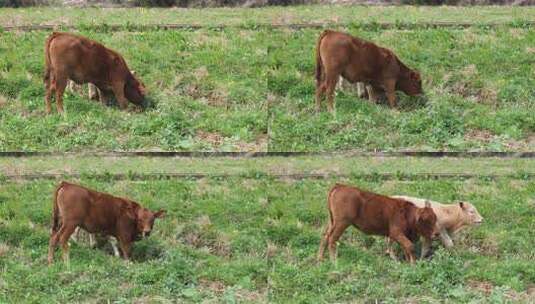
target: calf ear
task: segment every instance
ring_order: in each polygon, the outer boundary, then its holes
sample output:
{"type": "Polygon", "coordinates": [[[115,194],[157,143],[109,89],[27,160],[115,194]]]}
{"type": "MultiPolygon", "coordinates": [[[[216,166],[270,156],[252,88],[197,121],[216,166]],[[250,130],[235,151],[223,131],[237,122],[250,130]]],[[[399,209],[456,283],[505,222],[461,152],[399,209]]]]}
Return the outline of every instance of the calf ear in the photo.
{"type": "Polygon", "coordinates": [[[431,208],[431,206],[430,202],[426,200],[425,203],[425,207],[427,208],[431,208]]]}
{"type": "Polygon", "coordinates": [[[460,203],[459,201],[459,205],[463,210],[465,208],[465,204],[461,201],[460,203]]]}
{"type": "Polygon", "coordinates": [[[154,213],[154,217],[157,218],[161,218],[165,217],[166,211],[162,209],[160,209],[160,210],[154,213]]]}

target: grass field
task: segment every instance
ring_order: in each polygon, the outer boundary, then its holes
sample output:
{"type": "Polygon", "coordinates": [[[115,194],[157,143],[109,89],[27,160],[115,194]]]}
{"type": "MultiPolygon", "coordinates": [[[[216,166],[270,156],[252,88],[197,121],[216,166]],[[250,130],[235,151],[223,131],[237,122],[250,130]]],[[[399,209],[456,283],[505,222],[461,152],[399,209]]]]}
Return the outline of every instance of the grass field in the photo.
{"type": "Polygon", "coordinates": [[[470,175],[475,176],[512,176],[523,178],[535,174],[535,163],[532,159],[504,158],[424,158],[402,157],[368,157],[341,155],[319,156],[240,158],[215,157],[211,158],[163,157],[139,157],[89,156],[73,155],[69,156],[42,156],[18,158],[0,157],[0,170],[5,178],[15,178],[19,175],[38,174],[57,174],[61,176],[78,175],[86,176],[99,175],[126,175],[130,173],[147,174],[201,174],[213,177],[220,175],[228,175],[239,177],[282,176],[286,175],[290,178],[296,175],[349,176],[373,176],[393,175],[397,178],[402,177],[416,177],[428,174],[444,174],[462,176],[470,175]]]}
{"type": "MultiPolygon", "coordinates": [[[[134,247],[134,261],[128,264],[114,257],[108,247],[93,250],[86,244],[71,243],[71,265],[67,266],[60,262],[51,267],[45,266],[51,210],[51,194],[57,182],[40,180],[28,182],[4,181],[0,186],[0,302],[100,302],[108,300],[119,302],[168,302],[172,300],[187,302],[257,302],[294,303],[364,301],[368,300],[426,302],[438,301],[467,302],[533,301],[535,296],[534,247],[535,183],[530,180],[503,178],[495,180],[477,179],[453,179],[410,181],[371,179],[281,180],[260,175],[247,177],[139,181],[115,181],[84,178],[78,182],[96,189],[130,197],[153,209],[164,208],[168,210],[167,217],[156,224],[150,239],[138,242],[134,247]],[[443,201],[466,200],[475,204],[485,220],[484,224],[466,231],[459,236],[455,250],[447,251],[437,245],[432,259],[418,262],[415,266],[393,261],[384,254],[385,243],[382,238],[365,236],[353,229],[348,230],[340,242],[337,269],[330,262],[316,263],[315,258],[321,232],[326,221],[325,195],[330,186],[340,181],[356,185],[385,194],[408,194],[443,201]]],[[[301,162],[302,168],[328,168],[330,163],[309,159],[301,162]]],[[[486,173],[499,172],[502,165],[500,161],[489,161],[486,173]]],[[[206,166],[221,164],[223,160],[206,160],[206,166]]],[[[238,160],[230,161],[233,165],[247,167],[238,160]]],[[[142,163],[138,167],[132,159],[131,167],[143,168],[142,163]]]]}
{"type": "Polygon", "coordinates": [[[270,93],[270,151],[283,151],[386,150],[413,149],[418,150],[531,150],[535,147],[535,121],[532,115],[535,103],[535,88],[529,84],[533,76],[533,60],[535,36],[533,30],[505,27],[494,29],[471,28],[463,30],[441,29],[411,30],[384,30],[370,31],[357,28],[343,28],[342,30],[393,49],[404,62],[422,73],[424,90],[427,100],[423,101],[398,93],[399,109],[392,110],[385,104],[375,104],[360,99],[348,92],[338,92],[336,97],[337,113],[336,118],[327,112],[325,102],[321,114],[315,114],[314,49],[320,30],[290,30],[277,32],[274,39],[283,43],[268,52],[270,57],[270,72],[268,78],[268,86],[270,93]]]}
{"type": "Polygon", "coordinates": [[[170,9],[148,8],[109,8],[105,9],[97,8],[57,8],[45,7],[18,9],[0,9],[0,24],[8,25],[47,24],[83,26],[105,24],[121,24],[125,25],[170,23],[175,24],[214,25],[236,25],[253,27],[258,24],[269,23],[300,23],[315,22],[368,23],[394,22],[399,23],[431,22],[506,23],[521,23],[525,21],[534,21],[535,7],[494,6],[460,7],[445,6],[439,7],[385,6],[305,5],[307,6],[269,7],[255,9],[237,8],[189,9],[174,8],[170,9]]]}
{"type": "Polygon", "coordinates": [[[203,30],[198,31],[164,31],[139,33],[123,32],[98,33],[81,31],[81,34],[100,41],[123,54],[132,70],[136,70],[147,87],[150,100],[155,104],[154,108],[141,113],[135,111],[125,112],[116,108],[106,108],[77,94],[65,94],[66,117],[44,114],[44,88],[42,80],[44,66],[43,47],[45,39],[49,33],[44,31],[21,33],[0,33],[0,118],[2,122],[0,129],[0,150],[70,151],[91,150],[184,150],[267,151],[267,113],[265,72],[266,50],[263,46],[267,37],[263,31],[231,30],[218,31],[203,30]]]}
{"type": "Polygon", "coordinates": [[[38,8],[18,10],[0,9],[0,24],[58,23],[77,26],[77,32],[99,41],[123,53],[131,68],[137,71],[146,85],[155,107],[145,112],[122,112],[115,108],[105,108],[77,94],[66,94],[66,117],[44,115],[43,60],[42,45],[49,31],[0,32],[0,150],[74,151],[93,150],[312,151],[365,150],[532,150],[535,146],[535,121],[532,113],[535,102],[535,90],[531,84],[535,34],[523,21],[533,21],[532,8],[465,8],[443,7],[438,8],[341,6],[298,6],[293,8],[180,10],[138,9],[76,9],[38,8]],[[383,104],[376,105],[359,100],[346,91],[337,95],[338,114],[335,118],[326,113],[314,114],[314,46],[321,29],[272,29],[255,26],[255,22],[339,22],[349,24],[348,28],[338,28],[393,49],[404,62],[422,72],[427,101],[417,100],[400,94],[400,109],[391,110],[383,104]],[[465,29],[401,28],[382,29],[375,23],[386,22],[401,24],[427,21],[473,22],[479,24],[498,22],[505,24],[497,27],[476,26],[465,29]],[[239,28],[162,31],[158,30],[136,31],[135,25],[173,23],[243,25],[239,28]],[[109,31],[106,24],[124,24],[125,28],[119,31],[109,31]]]}
{"type": "Polygon", "coordinates": [[[65,94],[66,116],[44,114],[43,45],[49,31],[0,31],[0,150],[43,151],[182,150],[203,151],[346,151],[350,153],[314,156],[246,158],[126,157],[74,154],[18,158],[0,157],[0,303],[133,303],[234,303],[431,302],[474,303],[535,302],[535,179],[535,162],[531,159],[509,158],[427,158],[351,156],[351,150],[459,150],[522,151],[535,149],[535,97],[534,76],[535,32],[525,21],[535,21],[534,7],[382,7],[321,5],[254,9],[60,9],[56,8],[0,9],[0,25],[56,24],[74,26],[76,31],[120,51],[148,88],[154,107],[142,112],[106,108],[77,94],[65,94]],[[460,234],[452,251],[435,245],[433,257],[410,265],[392,260],[384,254],[385,240],[349,229],[339,243],[337,268],[328,261],[319,264],[315,259],[320,237],[327,220],[326,193],[335,182],[348,183],[383,194],[403,194],[447,202],[466,200],[476,205],[485,222],[460,234]],[[401,95],[399,110],[361,100],[346,92],[337,93],[337,115],[314,112],[314,46],[321,29],[268,28],[263,23],[302,23],[306,22],[344,23],[343,30],[392,48],[405,63],[422,71],[427,99],[426,103],[401,95]],[[156,223],[151,238],[135,243],[131,264],[114,257],[108,244],[92,250],[85,242],[71,242],[71,265],[62,264],[58,251],[54,266],[46,266],[53,191],[59,180],[17,178],[37,174],[56,174],[100,191],[129,197],[152,209],[167,208],[167,216],[156,223]],[[154,27],[138,32],[138,25],[184,23],[207,26],[201,29],[159,30],[154,27]],[[468,28],[429,28],[415,23],[440,21],[478,24],[468,28]],[[205,178],[165,178],[157,174],[203,174],[205,178]],[[123,25],[119,31],[110,30],[109,25],[123,25]],[[378,23],[394,23],[384,30],[378,23]],[[152,175],[151,179],[139,180],[139,176],[152,175]],[[443,175],[433,180],[428,175],[443,175]]]}

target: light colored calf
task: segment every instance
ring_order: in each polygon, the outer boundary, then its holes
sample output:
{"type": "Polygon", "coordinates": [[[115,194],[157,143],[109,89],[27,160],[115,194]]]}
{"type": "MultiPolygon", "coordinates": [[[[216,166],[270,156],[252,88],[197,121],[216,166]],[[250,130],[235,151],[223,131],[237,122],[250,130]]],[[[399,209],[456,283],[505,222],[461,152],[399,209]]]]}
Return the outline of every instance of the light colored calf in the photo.
{"type": "MultiPolygon", "coordinates": [[[[437,227],[440,232],[440,239],[442,243],[446,248],[450,248],[453,246],[453,242],[452,238],[463,228],[477,224],[482,224],[483,218],[472,204],[465,202],[460,202],[453,204],[443,204],[434,201],[430,201],[426,199],[407,196],[393,196],[391,197],[407,200],[420,208],[424,207],[426,202],[430,202],[433,210],[437,217],[437,227]]],[[[421,255],[421,258],[425,257],[431,247],[431,242],[423,240],[421,255]]],[[[388,244],[387,252],[392,256],[393,254],[390,244],[388,244]]]]}
{"type": "Polygon", "coordinates": [[[348,81],[344,78],[341,75],[337,84],[336,90],[339,91],[348,91],[355,92],[355,87],[356,89],[356,93],[359,98],[364,98],[364,99],[368,97],[366,90],[367,90],[367,86],[363,83],[362,82],[352,83],[348,81]]]}
{"type": "MultiPolygon", "coordinates": [[[[81,242],[80,241],[80,233],[84,232],[85,233],[89,236],[89,239],[90,247],[93,248],[96,246],[96,239],[95,235],[87,232],[79,227],[75,228],[75,232],[71,235],[71,239],[77,243],[81,242]]],[[[106,237],[106,241],[108,241],[112,247],[114,252],[115,257],[120,257],[120,253],[118,249],[118,243],[115,237],[109,236],[111,237],[106,237]]]]}
{"type": "MultiPolygon", "coordinates": [[[[88,83],[88,93],[89,99],[94,100],[100,101],[102,102],[101,98],[103,98],[103,97],[100,91],[96,86],[91,83],[88,83]]],[[[84,84],[76,84],[73,80],[69,80],[67,87],[70,92],[75,93],[75,92],[79,94],[84,95],[83,88],[84,84]]]]}

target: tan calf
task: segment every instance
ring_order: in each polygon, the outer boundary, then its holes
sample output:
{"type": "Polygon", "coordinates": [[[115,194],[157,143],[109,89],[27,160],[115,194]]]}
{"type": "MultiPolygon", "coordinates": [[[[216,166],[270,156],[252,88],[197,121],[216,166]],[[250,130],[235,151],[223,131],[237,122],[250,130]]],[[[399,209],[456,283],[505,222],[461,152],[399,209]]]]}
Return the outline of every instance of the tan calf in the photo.
{"type": "MultiPolygon", "coordinates": [[[[391,196],[394,198],[403,199],[408,201],[420,208],[424,207],[426,201],[431,203],[431,207],[433,210],[437,217],[437,227],[440,232],[440,239],[442,243],[446,248],[450,248],[453,246],[453,242],[452,238],[462,229],[469,226],[481,224],[483,220],[483,218],[472,204],[465,202],[460,202],[452,204],[443,204],[425,199],[406,196],[391,196]]],[[[423,243],[421,255],[422,258],[426,256],[431,247],[431,242],[427,240],[423,239],[423,243]]]]}

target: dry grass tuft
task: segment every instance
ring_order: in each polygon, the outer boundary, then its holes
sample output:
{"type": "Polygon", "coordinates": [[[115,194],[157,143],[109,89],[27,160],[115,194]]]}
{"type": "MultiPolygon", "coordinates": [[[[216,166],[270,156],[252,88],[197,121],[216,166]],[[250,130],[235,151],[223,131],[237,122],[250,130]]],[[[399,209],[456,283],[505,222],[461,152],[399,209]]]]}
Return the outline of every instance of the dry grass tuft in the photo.
{"type": "Polygon", "coordinates": [[[4,243],[0,243],[0,257],[2,257],[6,255],[9,251],[10,250],[10,246],[9,245],[4,243]]]}

